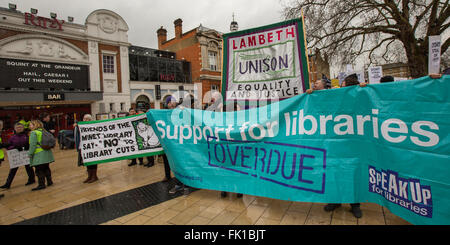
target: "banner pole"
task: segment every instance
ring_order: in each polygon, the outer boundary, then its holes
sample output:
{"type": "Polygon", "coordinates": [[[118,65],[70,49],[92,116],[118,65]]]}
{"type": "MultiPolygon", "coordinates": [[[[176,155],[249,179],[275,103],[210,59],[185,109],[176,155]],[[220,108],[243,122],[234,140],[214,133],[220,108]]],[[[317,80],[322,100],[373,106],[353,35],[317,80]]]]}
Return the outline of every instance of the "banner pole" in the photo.
{"type": "Polygon", "coordinates": [[[304,35],[305,51],[306,55],[305,53],[307,63],[308,73],[308,78],[309,88],[312,88],[311,83],[310,67],[309,63],[308,46],[306,36],[307,35],[306,32],[304,16],[304,12],[302,7],[301,9],[301,15],[303,30],[304,35]]]}
{"type": "MultiPolygon", "coordinates": [[[[225,41],[222,34],[222,47],[221,52],[222,58],[222,62],[221,67],[222,65],[221,71],[221,75],[220,92],[222,96],[223,97],[224,97],[223,94],[224,96],[224,91],[221,90],[225,89],[223,87],[223,72],[225,63],[223,62],[225,62],[224,51],[224,43],[225,41]]],[[[227,102],[226,100],[226,99],[227,98],[222,98],[223,103],[225,106],[227,102]]]]}

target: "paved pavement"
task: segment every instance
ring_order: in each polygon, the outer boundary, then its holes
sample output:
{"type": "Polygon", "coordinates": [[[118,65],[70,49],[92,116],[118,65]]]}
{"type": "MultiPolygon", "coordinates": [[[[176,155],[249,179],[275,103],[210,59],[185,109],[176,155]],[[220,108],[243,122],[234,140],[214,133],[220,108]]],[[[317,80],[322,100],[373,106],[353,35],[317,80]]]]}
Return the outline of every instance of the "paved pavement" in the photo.
{"type": "MultiPolygon", "coordinates": [[[[174,225],[230,225],[360,225],[404,225],[409,223],[376,204],[362,203],[363,218],[357,219],[349,212],[349,205],[344,205],[333,212],[326,212],[322,209],[326,204],[292,202],[246,195],[238,199],[234,193],[223,199],[218,191],[206,190],[198,190],[187,195],[183,195],[112,219],[102,224],[111,225],[174,225]]],[[[77,154],[75,150],[63,150],[55,149],[54,153],[56,162],[51,164],[54,185],[43,190],[32,192],[31,189],[38,185],[24,186],[27,180],[25,168],[20,168],[10,189],[0,191],[6,195],[0,201],[0,225],[12,224],[58,211],[71,208],[103,198],[159,182],[164,178],[164,167],[161,161],[157,161],[154,167],[148,168],[139,165],[128,167],[129,161],[124,161],[102,164],[98,168],[99,181],[89,184],[82,183],[87,176],[85,167],[78,167],[76,161],[77,154]]],[[[0,186],[6,180],[10,166],[6,160],[0,167],[0,186]]],[[[136,201],[130,198],[129,202],[136,201]]]]}

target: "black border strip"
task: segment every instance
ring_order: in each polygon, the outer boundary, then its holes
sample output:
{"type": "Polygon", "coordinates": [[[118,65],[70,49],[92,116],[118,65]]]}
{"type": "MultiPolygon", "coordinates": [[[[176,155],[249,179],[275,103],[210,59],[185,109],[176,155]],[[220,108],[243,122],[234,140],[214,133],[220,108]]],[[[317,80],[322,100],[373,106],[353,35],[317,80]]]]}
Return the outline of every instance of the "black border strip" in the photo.
{"type": "MultiPolygon", "coordinates": [[[[167,193],[175,184],[174,178],[168,182],[159,182],[129,190],[75,206],[60,210],[13,224],[14,225],[98,225],[141,210],[181,196],[185,193],[183,192],[178,192],[174,194],[167,193]]],[[[190,192],[197,190],[190,188],[190,192]]]]}

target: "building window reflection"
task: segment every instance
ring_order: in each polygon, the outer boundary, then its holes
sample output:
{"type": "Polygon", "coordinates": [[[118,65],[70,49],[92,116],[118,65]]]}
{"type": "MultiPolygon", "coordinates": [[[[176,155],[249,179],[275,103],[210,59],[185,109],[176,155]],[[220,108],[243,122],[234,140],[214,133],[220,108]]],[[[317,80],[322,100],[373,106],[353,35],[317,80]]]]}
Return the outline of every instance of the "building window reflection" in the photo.
{"type": "Polygon", "coordinates": [[[175,59],[176,57],[175,53],[171,52],[146,48],[131,46],[129,54],[130,78],[131,81],[148,81],[173,82],[192,83],[191,78],[191,66],[190,62],[175,59]]]}

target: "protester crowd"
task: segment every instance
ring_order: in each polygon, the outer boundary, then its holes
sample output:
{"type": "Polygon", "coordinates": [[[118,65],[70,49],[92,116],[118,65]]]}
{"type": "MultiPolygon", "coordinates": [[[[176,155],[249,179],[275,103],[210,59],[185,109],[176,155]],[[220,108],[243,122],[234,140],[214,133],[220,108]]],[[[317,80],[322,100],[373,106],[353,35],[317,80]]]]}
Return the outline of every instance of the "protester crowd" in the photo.
{"type": "MultiPolygon", "coordinates": [[[[44,112],[38,120],[25,121],[22,117],[14,125],[14,134],[7,142],[3,142],[0,136],[0,148],[4,148],[7,150],[17,149],[19,151],[27,151],[30,159],[30,163],[24,166],[28,176],[26,186],[36,183],[36,176],[38,180],[38,186],[30,190],[35,191],[40,190],[53,185],[50,164],[55,161],[53,156],[52,149],[55,145],[55,126],[50,119],[50,114],[44,112]]],[[[173,179],[174,187],[169,190],[170,195],[182,191],[187,195],[191,187],[185,185],[176,178],[172,178],[169,162],[167,155],[165,154],[160,156],[163,160],[165,177],[162,181],[167,182],[173,179]]],[[[204,106],[202,110],[207,110],[219,112],[240,110],[242,107],[235,102],[232,108],[226,108],[223,103],[219,93],[214,93],[211,97],[211,101],[204,106]]],[[[163,105],[164,109],[174,109],[178,107],[187,107],[194,108],[195,102],[193,96],[186,97],[184,101],[173,96],[168,96],[165,100],[163,105]]],[[[323,90],[332,89],[331,81],[325,77],[313,82],[313,88],[306,91],[307,94],[311,94],[316,90],[323,90]]],[[[74,133],[75,147],[78,153],[78,157],[77,166],[84,166],[83,160],[81,156],[80,141],[80,133],[76,122],[74,125],[74,133]]],[[[359,83],[358,79],[356,74],[351,74],[345,78],[340,87],[358,86],[365,87],[367,83],[359,83]]],[[[94,165],[86,166],[88,178],[82,183],[93,183],[99,180],[97,174],[98,165],[94,165]]],[[[143,158],[132,159],[128,166],[132,167],[139,164],[149,168],[154,166],[155,162],[155,156],[148,156],[146,165],[143,158]]],[[[18,167],[10,169],[8,176],[4,185],[0,186],[3,189],[9,189],[18,170],[18,167]]],[[[351,205],[351,211],[356,218],[362,218],[362,213],[360,207],[360,203],[355,203],[351,205]]],[[[130,108],[127,116],[137,115],[145,113],[147,109],[141,108],[130,108]]],[[[325,211],[330,212],[341,206],[341,204],[327,204],[324,208],[325,211]]],[[[385,76],[380,79],[380,83],[394,82],[393,76],[385,76]]],[[[93,119],[90,114],[83,115],[83,121],[92,121],[93,119]]],[[[4,159],[4,152],[0,149],[0,166],[4,159]]],[[[436,78],[441,78],[441,74],[433,74],[429,77],[436,78]]],[[[226,197],[228,192],[221,192],[221,197],[226,197]]],[[[0,133],[3,128],[3,122],[0,120],[0,133]]],[[[237,193],[239,199],[243,194],[237,193]]],[[[4,194],[0,194],[0,198],[4,197],[4,194]]]]}

